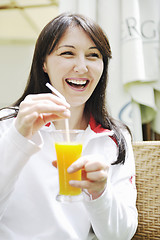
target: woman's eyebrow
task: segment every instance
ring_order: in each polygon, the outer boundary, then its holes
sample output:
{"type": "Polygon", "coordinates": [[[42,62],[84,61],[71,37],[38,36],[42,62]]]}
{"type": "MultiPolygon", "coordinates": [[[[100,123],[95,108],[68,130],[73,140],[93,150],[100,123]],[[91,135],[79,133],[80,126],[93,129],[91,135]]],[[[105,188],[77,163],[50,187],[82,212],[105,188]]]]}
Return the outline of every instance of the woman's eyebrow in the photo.
{"type": "Polygon", "coordinates": [[[64,47],[75,48],[73,45],[61,45],[63,46],[59,46],[57,49],[64,47]]]}
{"type": "MultiPolygon", "coordinates": [[[[67,47],[75,49],[76,48],[72,45],[63,45],[61,46],[60,46],[56,49],[59,49],[63,47],[67,47]]],[[[90,49],[99,49],[95,46],[91,47],[88,48],[90,49]]]]}
{"type": "Polygon", "coordinates": [[[95,46],[91,47],[88,49],[99,49],[95,46]]]}

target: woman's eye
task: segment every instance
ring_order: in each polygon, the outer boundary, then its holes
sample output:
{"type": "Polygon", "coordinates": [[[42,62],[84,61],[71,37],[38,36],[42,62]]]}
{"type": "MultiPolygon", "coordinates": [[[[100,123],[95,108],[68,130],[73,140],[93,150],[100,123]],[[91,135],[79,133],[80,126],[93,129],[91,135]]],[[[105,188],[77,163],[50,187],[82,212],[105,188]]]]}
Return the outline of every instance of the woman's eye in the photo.
{"type": "Polygon", "coordinates": [[[89,56],[90,57],[100,58],[100,55],[97,53],[90,53],[89,56]]]}
{"type": "Polygon", "coordinates": [[[72,55],[74,54],[70,51],[66,51],[64,52],[63,52],[59,55],[72,55]]]}

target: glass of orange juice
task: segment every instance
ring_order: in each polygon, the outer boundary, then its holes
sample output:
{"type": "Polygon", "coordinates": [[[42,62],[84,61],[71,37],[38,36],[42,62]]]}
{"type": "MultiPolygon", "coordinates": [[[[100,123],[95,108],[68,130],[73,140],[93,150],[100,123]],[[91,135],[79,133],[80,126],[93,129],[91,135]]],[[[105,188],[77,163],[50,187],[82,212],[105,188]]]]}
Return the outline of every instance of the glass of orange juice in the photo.
{"type": "Polygon", "coordinates": [[[69,183],[70,180],[81,180],[81,170],[78,171],[74,173],[68,173],[67,170],[70,165],[79,158],[81,157],[82,151],[82,142],[84,130],[70,130],[66,134],[66,130],[54,130],[55,147],[57,158],[57,164],[59,176],[59,192],[56,198],[57,201],[66,202],[70,202],[82,200],[82,191],[80,188],[72,187],[69,183]],[[67,134],[69,134],[69,139],[67,138],[67,134]]]}

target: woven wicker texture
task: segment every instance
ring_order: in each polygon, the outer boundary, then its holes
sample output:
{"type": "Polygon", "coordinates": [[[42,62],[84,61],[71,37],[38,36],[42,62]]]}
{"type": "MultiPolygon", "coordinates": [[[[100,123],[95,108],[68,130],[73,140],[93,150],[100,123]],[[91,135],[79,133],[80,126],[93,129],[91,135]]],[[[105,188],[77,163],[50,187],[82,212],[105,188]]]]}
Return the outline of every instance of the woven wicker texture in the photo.
{"type": "Polygon", "coordinates": [[[139,216],[138,218],[139,220],[137,232],[133,238],[135,240],[160,240],[160,141],[145,141],[133,143],[134,157],[135,155],[136,173],[137,195],[137,207],[139,216]]]}

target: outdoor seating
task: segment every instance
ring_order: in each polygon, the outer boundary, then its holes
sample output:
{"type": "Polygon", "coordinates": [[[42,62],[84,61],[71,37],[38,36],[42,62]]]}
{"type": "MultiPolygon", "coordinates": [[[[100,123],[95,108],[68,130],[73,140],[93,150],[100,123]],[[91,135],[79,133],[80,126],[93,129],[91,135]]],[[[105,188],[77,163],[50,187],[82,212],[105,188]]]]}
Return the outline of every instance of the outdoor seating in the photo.
{"type": "Polygon", "coordinates": [[[134,154],[135,158],[136,170],[137,197],[137,206],[139,217],[138,215],[139,222],[137,231],[135,235],[132,239],[135,240],[160,240],[160,141],[143,141],[141,142],[134,142],[133,145],[134,154]]]}

